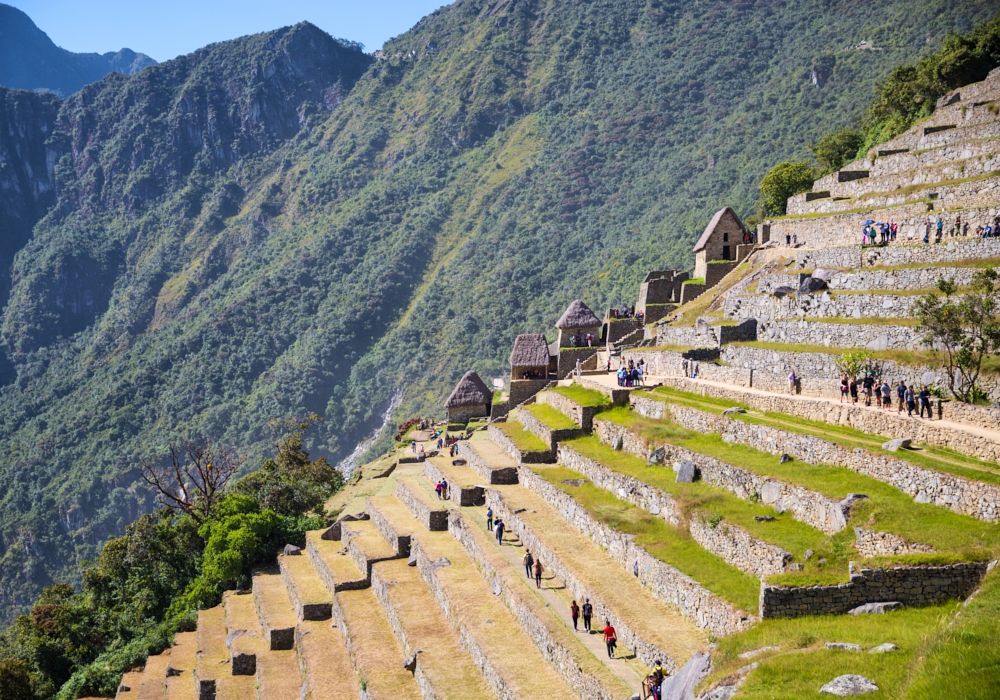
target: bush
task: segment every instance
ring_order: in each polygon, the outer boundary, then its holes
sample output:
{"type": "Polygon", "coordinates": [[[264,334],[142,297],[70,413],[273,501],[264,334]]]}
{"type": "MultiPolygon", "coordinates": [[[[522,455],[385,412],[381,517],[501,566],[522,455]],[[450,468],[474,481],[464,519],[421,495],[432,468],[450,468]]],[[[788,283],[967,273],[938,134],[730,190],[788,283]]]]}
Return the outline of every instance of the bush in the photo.
{"type": "Polygon", "coordinates": [[[820,166],[823,175],[838,170],[856,157],[863,141],[860,133],[852,129],[845,128],[824,136],[812,146],[812,150],[820,166]]]}
{"type": "Polygon", "coordinates": [[[760,206],[763,216],[780,216],[786,213],[787,198],[797,194],[811,190],[816,174],[812,166],[807,162],[785,162],[777,165],[771,169],[763,179],[760,186],[760,206]]]}

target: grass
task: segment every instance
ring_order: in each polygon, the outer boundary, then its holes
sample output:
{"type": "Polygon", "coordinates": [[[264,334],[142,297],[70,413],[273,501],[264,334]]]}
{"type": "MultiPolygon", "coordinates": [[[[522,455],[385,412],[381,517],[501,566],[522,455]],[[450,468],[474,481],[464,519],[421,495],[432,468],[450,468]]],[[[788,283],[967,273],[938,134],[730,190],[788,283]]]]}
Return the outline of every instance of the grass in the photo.
{"type": "Polygon", "coordinates": [[[892,318],[874,317],[860,318],[838,317],[813,317],[800,319],[808,322],[817,323],[845,324],[850,325],[883,325],[906,326],[915,326],[920,322],[914,318],[892,318]]]}
{"type": "Polygon", "coordinates": [[[634,352],[658,352],[662,351],[667,352],[673,352],[684,353],[694,349],[693,346],[678,345],[672,344],[665,344],[663,345],[639,348],[635,349],[634,352]]]}
{"type": "MultiPolygon", "coordinates": [[[[1000,530],[994,525],[930,504],[919,504],[892,486],[839,466],[810,464],[796,460],[781,465],[777,456],[742,445],[725,443],[718,434],[704,434],[689,430],[668,421],[656,421],[639,416],[625,409],[614,409],[601,416],[623,425],[657,443],[674,444],[749,470],[761,475],[778,479],[816,491],[834,500],[840,500],[850,493],[863,493],[870,497],[853,506],[851,522],[846,530],[834,537],[832,546],[837,547],[837,536],[850,537],[851,527],[859,525],[871,530],[895,533],[910,542],[929,545],[952,561],[981,560],[1000,555],[1000,530]]],[[[922,556],[905,560],[901,563],[939,563],[939,558],[922,556]]],[[[824,572],[815,582],[828,582],[830,574],[824,572]]],[[[775,577],[774,583],[786,582],[782,577],[775,577]]]]}
{"type": "Polygon", "coordinates": [[[522,453],[533,452],[545,452],[549,450],[549,446],[545,445],[537,436],[523,428],[520,423],[507,421],[507,422],[493,424],[507,436],[522,453]]]}
{"type": "Polygon", "coordinates": [[[694,284],[705,285],[705,278],[691,278],[682,282],[682,285],[694,284]]]}
{"type": "Polygon", "coordinates": [[[557,386],[547,390],[565,397],[577,404],[584,407],[596,407],[611,405],[611,399],[605,393],[595,390],[586,388],[578,384],[572,384],[568,386],[557,386]]]}
{"type": "MultiPolygon", "coordinates": [[[[971,259],[952,261],[943,264],[944,269],[951,268],[992,268],[1000,266],[1000,257],[991,257],[989,258],[971,259]]],[[[927,263],[915,262],[889,266],[873,266],[865,267],[864,270],[887,271],[910,269],[918,269],[932,267],[927,263]]]]}
{"type": "Polygon", "coordinates": [[[756,578],[742,572],[699,546],[685,530],[671,526],[658,517],[618,499],[611,494],[595,486],[580,474],[564,467],[533,467],[533,471],[551,484],[570,495],[598,521],[622,533],[635,535],[635,543],[642,547],[654,557],[674,567],[695,579],[708,590],[744,610],[755,613],[758,609],[759,583],[756,578]],[[563,481],[581,479],[585,482],[579,486],[573,486],[563,481]]]}
{"type": "Polygon", "coordinates": [[[579,427],[572,419],[557,409],[547,404],[541,404],[537,403],[520,407],[525,410],[547,427],[553,430],[571,430],[579,427]]]}

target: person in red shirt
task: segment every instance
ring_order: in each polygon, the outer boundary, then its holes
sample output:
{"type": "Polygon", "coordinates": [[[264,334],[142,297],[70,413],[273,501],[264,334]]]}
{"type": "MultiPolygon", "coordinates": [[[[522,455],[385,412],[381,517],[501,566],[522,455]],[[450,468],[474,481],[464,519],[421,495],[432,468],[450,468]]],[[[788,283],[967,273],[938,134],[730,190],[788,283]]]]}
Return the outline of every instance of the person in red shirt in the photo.
{"type": "Polygon", "coordinates": [[[603,633],[607,648],[609,658],[614,658],[614,653],[617,641],[616,632],[610,621],[606,621],[606,626],[603,633]]]}
{"type": "Polygon", "coordinates": [[[540,560],[536,559],[534,565],[534,576],[536,583],[536,588],[540,588],[543,568],[540,560]]]}
{"type": "Polygon", "coordinates": [[[575,599],[572,602],[570,609],[573,624],[575,632],[578,628],[578,620],[580,613],[580,609],[575,599]]]}

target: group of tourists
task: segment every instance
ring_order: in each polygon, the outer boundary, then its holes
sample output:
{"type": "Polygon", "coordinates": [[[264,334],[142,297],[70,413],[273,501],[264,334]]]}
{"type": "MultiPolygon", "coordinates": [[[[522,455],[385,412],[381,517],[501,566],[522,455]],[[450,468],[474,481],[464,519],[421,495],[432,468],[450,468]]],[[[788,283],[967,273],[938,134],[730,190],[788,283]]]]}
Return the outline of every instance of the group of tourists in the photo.
{"type": "MultiPolygon", "coordinates": [[[[1000,214],[994,215],[993,222],[976,227],[975,235],[981,238],[1000,237],[1000,214]]],[[[966,230],[968,226],[966,223],[966,230]]]]}
{"type": "Polygon", "coordinates": [[[489,530],[495,535],[498,545],[503,545],[503,535],[506,529],[506,526],[502,519],[498,517],[494,520],[494,515],[491,507],[487,507],[486,520],[487,529],[489,530]]]}
{"type": "Polygon", "coordinates": [[[898,230],[898,226],[894,221],[884,222],[875,222],[870,220],[864,223],[862,234],[862,245],[875,245],[876,243],[883,245],[896,240],[898,230]]]}
{"type": "Polygon", "coordinates": [[[644,319],[644,314],[641,310],[637,312],[634,303],[631,307],[624,305],[620,308],[614,308],[609,310],[609,316],[614,319],[629,319],[634,318],[642,322],[644,319]]]}
{"type": "Polygon", "coordinates": [[[463,438],[460,436],[456,437],[444,434],[443,431],[438,433],[437,448],[439,452],[446,447],[449,453],[449,457],[455,457],[458,452],[458,442],[463,438]]]}
{"type": "Polygon", "coordinates": [[[437,482],[435,487],[435,491],[439,500],[449,500],[449,494],[448,490],[449,486],[447,481],[444,477],[437,482]]]}
{"type": "Polygon", "coordinates": [[[570,336],[571,347],[594,347],[596,341],[595,336],[591,333],[585,334],[578,332],[570,336]]]}
{"type": "Polygon", "coordinates": [[[874,405],[884,411],[891,411],[895,400],[897,415],[905,411],[908,416],[912,416],[919,411],[918,417],[922,419],[925,413],[928,419],[933,419],[931,404],[931,393],[927,385],[923,385],[918,391],[912,384],[908,385],[902,380],[893,388],[886,379],[879,380],[874,377],[872,372],[868,371],[860,381],[843,373],[840,383],[840,397],[841,403],[857,404],[862,397],[866,407],[874,405]]]}
{"type": "MultiPolygon", "coordinates": [[[[617,373],[618,386],[623,387],[634,387],[643,386],[644,378],[644,361],[641,357],[636,364],[631,358],[627,360],[623,359],[617,373]]],[[[610,358],[608,361],[608,369],[610,372],[610,358]]]]}
{"type": "Polygon", "coordinates": [[[538,379],[547,379],[547,372],[543,372],[539,370],[526,370],[521,374],[521,379],[537,380],[538,379]]]}
{"type": "MultiPolygon", "coordinates": [[[[955,217],[953,225],[946,226],[940,215],[936,220],[929,218],[925,221],[923,243],[927,244],[941,242],[945,235],[945,228],[951,237],[961,237],[969,235],[970,221],[963,221],[960,214],[955,217]]],[[[994,216],[992,221],[976,227],[974,235],[980,238],[1000,237],[1000,212],[994,216]]]]}
{"type": "Polygon", "coordinates": [[[523,562],[526,576],[529,580],[534,579],[536,584],[536,588],[541,588],[541,583],[543,568],[540,560],[533,557],[530,550],[526,550],[525,556],[523,558],[523,562]]]}

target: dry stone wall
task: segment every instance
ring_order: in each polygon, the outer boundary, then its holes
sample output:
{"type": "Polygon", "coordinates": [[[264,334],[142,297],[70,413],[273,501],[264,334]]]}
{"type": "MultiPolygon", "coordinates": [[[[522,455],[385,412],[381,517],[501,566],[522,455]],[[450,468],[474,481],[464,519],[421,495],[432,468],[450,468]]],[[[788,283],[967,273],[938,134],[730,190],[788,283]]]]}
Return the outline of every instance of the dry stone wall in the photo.
{"type": "Polygon", "coordinates": [[[967,597],[978,585],[984,575],[995,563],[978,562],[932,567],[901,567],[889,569],[862,569],[851,576],[850,582],[833,586],[822,586],[789,588],[763,585],[761,593],[761,610],[763,618],[788,618],[821,614],[844,614],[853,608],[872,602],[897,601],[906,606],[918,607],[938,604],[951,599],[967,597]]]}
{"type": "MultiPolygon", "coordinates": [[[[835,534],[846,527],[850,512],[847,504],[833,500],[806,488],[759,475],[749,470],[671,444],[655,445],[621,425],[599,419],[595,424],[595,433],[604,444],[618,447],[627,453],[647,460],[653,448],[662,448],[664,463],[690,461],[695,464],[703,482],[726,490],[745,501],[757,498],[780,513],[789,512],[796,519],[829,535],[835,534]]],[[[664,418],[666,404],[634,396],[634,408],[639,414],[658,419],[664,418]]]]}
{"type": "Polygon", "coordinates": [[[528,410],[521,408],[516,411],[516,418],[526,430],[532,433],[549,447],[549,452],[554,453],[558,442],[580,436],[583,433],[582,429],[552,429],[540,421],[528,410]]]}
{"type": "Polygon", "coordinates": [[[396,479],[395,496],[428,531],[447,531],[448,516],[449,512],[446,508],[436,509],[430,507],[416,491],[419,487],[405,479],[396,479]]]}
{"type": "Polygon", "coordinates": [[[595,406],[583,406],[563,395],[556,392],[548,391],[538,395],[537,399],[538,403],[551,406],[571,418],[582,429],[587,431],[591,429],[593,417],[602,408],[595,406]]]}
{"type": "Polygon", "coordinates": [[[699,626],[720,637],[750,628],[755,621],[753,616],[736,608],[713,594],[696,581],[669,565],[655,558],[632,541],[632,537],[620,533],[597,521],[569,495],[544,481],[528,468],[523,467],[518,470],[521,484],[539,495],[558,511],[563,518],[607,551],[609,556],[630,572],[659,599],[677,607],[683,615],[699,626]]]}
{"type": "MultiPolygon", "coordinates": [[[[458,449],[458,455],[466,460],[468,466],[482,478],[486,484],[517,484],[517,472],[515,467],[494,468],[476,449],[472,441],[466,440],[461,440],[457,443],[458,449]]],[[[488,431],[491,440],[498,444],[493,437],[494,431],[506,438],[501,431],[491,426],[488,431]]]]}
{"type": "Polygon", "coordinates": [[[532,452],[522,452],[512,440],[500,429],[494,425],[488,426],[488,433],[489,439],[502,449],[504,453],[513,459],[519,464],[524,463],[545,463],[553,461],[554,454],[552,451],[532,452]]]}
{"type": "Polygon", "coordinates": [[[907,543],[905,539],[894,534],[870,531],[859,527],[855,527],[855,548],[859,555],[866,558],[881,556],[897,556],[910,554],[929,553],[934,551],[932,547],[925,545],[913,543],[907,543]]]}
{"type": "Polygon", "coordinates": [[[447,490],[445,497],[463,507],[480,506],[484,504],[484,486],[464,486],[449,482],[442,471],[429,460],[424,463],[423,476],[433,484],[443,481],[447,484],[447,490]]]}
{"type": "Polygon", "coordinates": [[[760,341],[848,348],[863,348],[873,350],[899,349],[912,350],[922,349],[921,334],[917,333],[914,327],[906,325],[826,323],[819,321],[810,321],[804,320],[778,320],[762,321],[758,323],[756,340],[760,341]]]}
{"type": "Polygon", "coordinates": [[[913,316],[912,309],[921,297],[889,294],[837,293],[824,293],[788,295],[779,298],[763,294],[731,295],[725,301],[724,312],[726,317],[736,320],[756,319],[760,322],[792,318],[808,318],[812,319],[837,318],[863,319],[870,318],[908,318],[913,316]]]}
{"type": "MultiPolygon", "coordinates": [[[[919,290],[935,288],[939,279],[954,279],[955,283],[962,286],[970,285],[977,268],[928,267],[924,268],[908,268],[896,270],[863,270],[855,272],[837,272],[826,280],[829,290],[836,291],[897,290],[919,290]]],[[[773,294],[778,287],[791,287],[797,290],[799,286],[799,275],[783,274],[773,274],[762,277],[756,290],[758,294],[773,294]]]]}
{"type": "MultiPolygon", "coordinates": [[[[800,269],[833,268],[863,269],[877,266],[888,267],[911,264],[938,265],[961,261],[1000,257],[1000,238],[965,238],[949,240],[938,244],[929,245],[897,244],[881,247],[867,247],[862,249],[860,245],[851,245],[798,250],[794,252],[797,265],[800,269]]],[[[921,228],[920,237],[924,234],[921,228]]]]}

